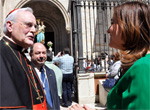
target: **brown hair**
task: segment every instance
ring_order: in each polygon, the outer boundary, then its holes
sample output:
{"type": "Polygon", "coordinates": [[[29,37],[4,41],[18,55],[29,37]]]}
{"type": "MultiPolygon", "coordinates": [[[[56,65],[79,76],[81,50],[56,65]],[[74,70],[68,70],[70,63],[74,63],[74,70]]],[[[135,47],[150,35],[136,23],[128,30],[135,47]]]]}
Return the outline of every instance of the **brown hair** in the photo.
{"type": "Polygon", "coordinates": [[[120,60],[120,53],[119,52],[115,52],[113,55],[113,57],[115,61],[115,62],[119,60],[120,60]]]}
{"type": "Polygon", "coordinates": [[[116,6],[114,9],[113,19],[114,18],[116,18],[116,20],[120,27],[122,31],[122,38],[121,38],[125,43],[123,44],[124,50],[120,53],[122,53],[122,60],[121,58],[122,63],[122,67],[125,71],[137,60],[143,56],[145,56],[148,51],[150,48],[150,10],[150,6],[146,4],[143,2],[135,1],[131,1],[133,2],[127,2],[121,5],[116,6]]]}

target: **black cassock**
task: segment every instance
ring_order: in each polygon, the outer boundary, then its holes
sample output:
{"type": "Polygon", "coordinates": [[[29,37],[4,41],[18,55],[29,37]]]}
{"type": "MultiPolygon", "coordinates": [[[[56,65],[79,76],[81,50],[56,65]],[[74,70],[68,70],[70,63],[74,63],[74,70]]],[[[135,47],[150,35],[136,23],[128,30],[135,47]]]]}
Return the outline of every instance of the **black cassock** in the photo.
{"type": "Polygon", "coordinates": [[[44,98],[45,98],[42,87],[39,80],[32,67],[30,69],[30,64],[26,57],[22,51],[23,48],[17,45],[5,37],[4,36],[0,42],[0,108],[23,108],[32,109],[36,106],[33,105],[40,105],[43,101],[45,102],[44,98]],[[37,86],[38,93],[36,91],[36,84],[37,86]],[[43,98],[40,97],[44,96],[43,97],[43,98]],[[22,63],[22,67],[21,65],[22,63]],[[31,71],[32,69],[32,73],[31,71]]]}

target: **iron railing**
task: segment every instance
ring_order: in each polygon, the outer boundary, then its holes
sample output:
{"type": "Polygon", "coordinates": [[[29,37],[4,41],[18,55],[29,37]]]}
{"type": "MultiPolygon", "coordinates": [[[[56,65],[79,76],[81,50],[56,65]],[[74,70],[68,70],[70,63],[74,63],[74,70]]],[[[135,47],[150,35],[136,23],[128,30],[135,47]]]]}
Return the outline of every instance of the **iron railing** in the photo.
{"type": "MultiPolygon", "coordinates": [[[[107,34],[107,30],[111,24],[111,19],[113,12],[113,7],[126,1],[128,1],[126,0],[72,0],[72,18],[73,46],[73,53],[75,58],[76,66],[77,73],[94,72],[103,72],[107,70],[109,66],[107,62],[108,58],[117,50],[109,47],[109,35],[107,34]],[[94,65],[99,65],[100,63],[101,69],[95,68],[94,65]],[[91,62],[91,67],[85,66],[83,65],[89,65],[91,62]],[[84,62],[87,61],[86,63],[84,62]]],[[[150,0],[142,0],[145,2],[149,4],[150,0]]],[[[131,1],[131,0],[127,0],[129,1],[131,1]]]]}

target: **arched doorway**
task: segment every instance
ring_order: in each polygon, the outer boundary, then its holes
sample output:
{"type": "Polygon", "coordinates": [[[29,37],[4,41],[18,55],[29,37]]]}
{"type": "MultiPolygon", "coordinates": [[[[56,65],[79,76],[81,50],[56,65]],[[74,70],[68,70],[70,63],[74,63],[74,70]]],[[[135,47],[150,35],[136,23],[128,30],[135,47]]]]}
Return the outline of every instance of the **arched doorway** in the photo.
{"type": "Polygon", "coordinates": [[[46,26],[45,31],[45,46],[47,46],[46,42],[51,41],[53,42],[53,48],[52,46],[55,55],[60,51],[62,51],[64,47],[70,47],[71,49],[71,43],[70,28],[68,24],[70,21],[68,15],[66,14],[67,12],[62,5],[58,1],[54,0],[48,1],[49,0],[45,1],[46,0],[41,1],[37,0],[25,2],[27,1],[23,0],[16,6],[16,8],[23,7],[30,7],[32,8],[37,19],[44,21],[44,25],[46,26]],[[56,2],[58,3],[55,3],[56,2]]]}

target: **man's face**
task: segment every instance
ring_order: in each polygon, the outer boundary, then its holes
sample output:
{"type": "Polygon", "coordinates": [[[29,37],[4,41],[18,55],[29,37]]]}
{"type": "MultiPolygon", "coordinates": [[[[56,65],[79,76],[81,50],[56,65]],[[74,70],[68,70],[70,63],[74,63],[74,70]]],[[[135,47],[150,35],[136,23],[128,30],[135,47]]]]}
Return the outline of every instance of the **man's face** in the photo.
{"type": "Polygon", "coordinates": [[[36,31],[37,30],[36,25],[37,27],[36,22],[36,20],[34,16],[31,12],[25,11],[21,11],[17,13],[17,17],[15,22],[14,23],[12,22],[7,22],[7,28],[9,25],[9,31],[11,34],[11,36],[10,36],[15,42],[16,43],[22,47],[25,48],[31,47],[29,46],[33,45],[36,31]]]}
{"type": "Polygon", "coordinates": [[[33,51],[33,53],[31,53],[31,59],[34,64],[39,67],[43,66],[45,62],[47,59],[46,49],[43,44],[39,43],[35,43],[37,44],[34,44],[33,51]]]}

